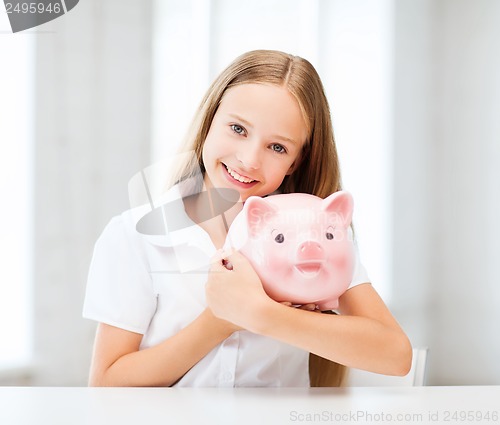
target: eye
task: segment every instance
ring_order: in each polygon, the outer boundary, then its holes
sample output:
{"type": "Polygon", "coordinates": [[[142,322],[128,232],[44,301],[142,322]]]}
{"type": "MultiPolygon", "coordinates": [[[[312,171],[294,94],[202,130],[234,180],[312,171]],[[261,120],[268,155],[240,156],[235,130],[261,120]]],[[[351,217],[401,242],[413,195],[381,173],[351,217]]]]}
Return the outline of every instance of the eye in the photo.
{"type": "Polygon", "coordinates": [[[327,239],[329,240],[333,240],[334,238],[334,233],[333,235],[334,229],[331,227],[330,226],[327,230],[326,234],[325,234],[327,239]]]}
{"type": "Polygon", "coordinates": [[[286,153],[286,150],[282,145],[278,144],[273,144],[272,146],[271,144],[271,149],[276,152],[281,154],[286,153]]]}
{"type": "Polygon", "coordinates": [[[279,234],[275,237],[275,241],[278,243],[283,243],[284,241],[284,235],[281,233],[279,234]]]}
{"type": "Polygon", "coordinates": [[[230,127],[233,132],[239,135],[244,135],[246,134],[246,130],[241,126],[237,124],[231,124],[230,127]]]}

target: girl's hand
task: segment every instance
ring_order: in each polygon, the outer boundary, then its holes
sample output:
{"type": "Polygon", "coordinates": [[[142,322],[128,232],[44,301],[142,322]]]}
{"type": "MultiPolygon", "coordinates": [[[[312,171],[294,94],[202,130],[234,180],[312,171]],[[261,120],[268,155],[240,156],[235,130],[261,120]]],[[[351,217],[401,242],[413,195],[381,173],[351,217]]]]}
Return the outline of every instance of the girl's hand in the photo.
{"type": "Polygon", "coordinates": [[[274,302],[265,292],[258,276],[249,262],[243,255],[235,251],[226,256],[219,250],[214,257],[213,262],[206,285],[206,297],[208,305],[215,316],[251,331],[259,317],[259,311],[267,305],[274,302]]]}

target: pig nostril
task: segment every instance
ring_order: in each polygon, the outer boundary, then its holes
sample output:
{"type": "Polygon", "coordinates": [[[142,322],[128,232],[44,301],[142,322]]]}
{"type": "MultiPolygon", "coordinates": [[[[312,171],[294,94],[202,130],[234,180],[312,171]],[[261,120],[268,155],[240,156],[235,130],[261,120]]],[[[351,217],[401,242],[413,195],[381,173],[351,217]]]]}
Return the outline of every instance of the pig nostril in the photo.
{"type": "Polygon", "coordinates": [[[321,245],[315,242],[305,242],[299,248],[301,253],[308,252],[315,252],[322,251],[321,245]]]}

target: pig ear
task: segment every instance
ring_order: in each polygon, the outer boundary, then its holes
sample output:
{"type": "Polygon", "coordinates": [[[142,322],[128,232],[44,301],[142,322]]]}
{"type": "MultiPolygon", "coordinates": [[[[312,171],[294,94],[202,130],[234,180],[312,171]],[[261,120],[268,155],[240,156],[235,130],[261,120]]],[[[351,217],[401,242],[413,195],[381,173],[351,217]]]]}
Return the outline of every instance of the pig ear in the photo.
{"type": "Polygon", "coordinates": [[[353,211],[354,202],[352,196],[349,192],[343,191],[339,191],[330,195],[322,201],[322,210],[335,215],[335,221],[344,227],[348,227],[351,223],[353,211]]]}
{"type": "Polygon", "coordinates": [[[266,226],[266,222],[272,218],[277,213],[278,209],[268,201],[263,198],[256,196],[251,196],[246,200],[245,205],[246,215],[250,237],[254,237],[261,232],[262,229],[266,226]]]}

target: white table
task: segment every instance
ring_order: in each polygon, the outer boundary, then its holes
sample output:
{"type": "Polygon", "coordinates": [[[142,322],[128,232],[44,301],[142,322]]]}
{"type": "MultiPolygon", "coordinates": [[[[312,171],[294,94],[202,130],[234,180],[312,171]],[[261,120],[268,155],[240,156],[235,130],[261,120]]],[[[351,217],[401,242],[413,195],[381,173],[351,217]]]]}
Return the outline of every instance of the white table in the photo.
{"type": "Polygon", "coordinates": [[[331,388],[316,388],[310,389],[288,388],[277,389],[269,388],[206,389],[186,388],[102,388],[0,387],[0,424],[5,425],[27,424],[32,425],[127,424],[229,424],[233,425],[256,424],[382,424],[500,424],[500,386],[470,386],[465,387],[331,388]]]}

